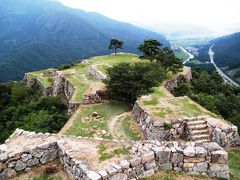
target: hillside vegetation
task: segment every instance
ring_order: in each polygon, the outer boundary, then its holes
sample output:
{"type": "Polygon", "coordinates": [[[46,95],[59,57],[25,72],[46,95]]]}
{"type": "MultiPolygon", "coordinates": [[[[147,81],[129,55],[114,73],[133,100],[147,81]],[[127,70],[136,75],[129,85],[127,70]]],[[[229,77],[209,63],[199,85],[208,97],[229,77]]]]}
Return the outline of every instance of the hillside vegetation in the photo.
{"type": "Polygon", "coordinates": [[[26,130],[40,132],[50,132],[55,133],[59,131],[68,119],[67,110],[66,105],[62,103],[58,97],[44,97],[39,93],[33,92],[33,90],[24,86],[23,84],[19,83],[9,83],[5,84],[0,84],[0,144],[4,142],[13,132],[17,128],[22,128],[26,130]]]}
{"type": "Polygon", "coordinates": [[[5,82],[9,80],[18,80],[22,79],[24,73],[52,67],[56,67],[62,64],[70,63],[75,60],[102,54],[109,54],[108,47],[109,40],[113,37],[121,39],[124,43],[124,51],[137,53],[136,46],[145,39],[154,38],[160,40],[165,46],[170,46],[169,42],[161,35],[147,30],[136,27],[130,24],[116,21],[108,18],[97,13],[89,13],[78,9],[74,9],[64,6],[59,1],[43,0],[0,0],[1,5],[0,10],[1,14],[0,21],[0,82],[5,82]]]}

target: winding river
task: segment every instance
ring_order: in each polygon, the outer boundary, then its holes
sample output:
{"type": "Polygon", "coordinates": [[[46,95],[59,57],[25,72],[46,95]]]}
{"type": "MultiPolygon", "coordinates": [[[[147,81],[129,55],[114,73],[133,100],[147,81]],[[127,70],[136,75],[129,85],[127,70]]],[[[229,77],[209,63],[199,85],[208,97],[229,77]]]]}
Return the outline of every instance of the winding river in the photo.
{"type": "Polygon", "coordinates": [[[183,63],[184,64],[185,64],[189,61],[194,58],[194,55],[189,52],[184,48],[180,46],[179,47],[182,51],[188,55],[187,61],[186,59],[183,63]]]}
{"type": "Polygon", "coordinates": [[[213,48],[214,44],[209,48],[209,52],[208,53],[210,58],[210,62],[212,63],[219,74],[224,80],[224,81],[234,85],[237,86],[239,86],[237,83],[230,78],[218,67],[214,61],[214,54],[215,54],[213,50],[212,51],[212,46],[213,48]]]}

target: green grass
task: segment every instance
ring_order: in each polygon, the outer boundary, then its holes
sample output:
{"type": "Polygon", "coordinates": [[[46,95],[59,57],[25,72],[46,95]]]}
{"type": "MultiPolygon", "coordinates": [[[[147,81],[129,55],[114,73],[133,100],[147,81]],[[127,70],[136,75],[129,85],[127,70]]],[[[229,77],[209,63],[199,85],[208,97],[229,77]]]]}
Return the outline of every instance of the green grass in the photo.
{"type": "Polygon", "coordinates": [[[136,141],[137,140],[141,140],[141,135],[140,137],[138,126],[134,120],[131,116],[128,116],[124,118],[122,122],[122,127],[126,136],[128,137],[128,139],[136,141]]]}
{"type": "Polygon", "coordinates": [[[123,146],[119,148],[114,147],[108,146],[110,145],[106,145],[102,143],[98,146],[99,151],[98,149],[98,151],[100,156],[99,157],[99,161],[104,161],[108,159],[110,159],[116,156],[126,155],[129,154],[129,149],[128,149],[123,146]]]}
{"type": "Polygon", "coordinates": [[[229,167],[229,169],[231,177],[232,180],[240,180],[240,148],[236,149],[233,149],[228,151],[229,159],[228,163],[229,167]]]}
{"type": "Polygon", "coordinates": [[[182,51],[177,51],[179,52],[175,52],[175,55],[180,59],[183,61],[187,60],[188,59],[188,55],[182,51]]]}
{"type": "Polygon", "coordinates": [[[56,69],[48,68],[50,69],[43,70],[32,72],[27,73],[28,76],[32,78],[36,78],[42,83],[45,88],[48,87],[49,87],[53,84],[54,80],[54,78],[52,77],[46,77],[42,76],[42,74],[50,72],[55,70],[56,69]]]}
{"type": "Polygon", "coordinates": [[[106,75],[107,73],[107,69],[110,67],[106,65],[98,65],[97,68],[98,70],[102,72],[102,73],[106,75]]]}
{"type": "Polygon", "coordinates": [[[191,117],[199,116],[204,114],[204,113],[197,105],[190,102],[187,98],[182,98],[184,99],[175,99],[171,101],[175,106],[180,107],[183,114],[183,115],[191,117]]]}
{"type": "Polygon", "coordinates": [[[171,113],[173,111],[171,110],[167,108],[168,109],[161,109],[157,111],[153,111],[153,114],[158,117],[162,118],[166,117],[166,115],[171,113]]]}
{"type": "MultiPolygon", "coordinates": [[[[67,130],[66,134],[68,135],[72,135],[88,137],[94,137],[94,135],[103,130],[107,132],[109,131],[108,126],[108,121],[113,118],[113,117],[129,110],[130,108],[131,107],[127,104],[122,102],[110,102],[106,103],[95,105],[84,107],[82,107],[82,111],[81,112],[75,120],[71,128],[67,130]],[[92,118],[91,116],[93,112],[97,112],[100,117],[101,115],[101,119],[92,118]],[[98,128],[97,130],[93,129],[93,126],[97,126],[98,128]],[[90,117],[90,120],[86,121],[86,117],[90,117]]],[[[111,135],[107,134],[105,135],[100,135],[100,137],[105,138],[111,138],[111,135]]]]}
{"type": "Polygon", "coordinates": [[[71,68],[62,72],[74,71],[75,69],[76,73],[74,75],[66,76],[69,81],[74,85],[75,89],[75,98],[74,100],[78,102],[81,102],[83,97],[83,94],[90,88],[90,84],[95,82],[98,81],[94,79],[88,75],[89,65],[87,64],[83,64],[79,63],[77,64],[71,68]],[[85,79],[84,77],[85,75],[85,79]]]}
{"type": "Polygon", "coordinates": [[[90,64],[99,64],[97,65],[105,64],[105,65],[107,64],[111,66],[115,65],[122,62],[129,62],[133,61],[132,62],[142,61],[144,60],[140,60],[137,55],[133,54],[128,54],[124,53],[126,54],[120,54],[108,56],[99,56],[89,59],[90,64]]]}
{"type": "Polygon", "coordinates": [[[142,103],[145,105],[157,105],[158,103],[158,99],[154,98],[151,100],[146,100],[142,103]]]}
{"type": "Polygon", "coordinates": [[[59,176],[49,175],[41,175],[43,176],[35,177],[34,176],[33,180],[61,180],[63,179],[59,176]]]}

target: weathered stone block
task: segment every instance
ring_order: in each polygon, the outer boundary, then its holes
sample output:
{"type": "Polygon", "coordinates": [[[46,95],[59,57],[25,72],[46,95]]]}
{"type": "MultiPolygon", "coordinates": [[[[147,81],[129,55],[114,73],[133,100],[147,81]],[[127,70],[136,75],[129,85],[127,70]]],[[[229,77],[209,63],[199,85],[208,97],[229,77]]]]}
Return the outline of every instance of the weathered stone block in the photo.
{"type": "Polygon", "coordinates": [[[153,161],[148,162],[147,161],[144,165],[145,170],[147,170],[155,168],[157,166],[155,160],[151,160],[153,161]]]}
{"type": "Polygon", "coordinates": [[[24,170],[27,166],[25,163],[19,160],[16,162],[15,169],[16,171],[20,171],[24,170]]]}
{"type": "Polygon", "coordinates": [[[27,166],[30,167],[34,166],[38,164],[39,164],[39,160],[35,158],[33,159],[31,159],[27,161],[27,166]]]}
{"type": "Polygon", "coordinates": [[[194,147],[190,146],[188,146],[188,147],[184,149],[183,154],[188,157],[194,157],[195,155],[195,151],[194,147]]]}
{"type": "Polygon", "coordinates": [[[195,147],[196,155],[198,156],[205,157],[207,154],[207,150],[205,148],[198,146],[195,147]]]}
{"type": "Polygon", "coordinates": [[[202,163],[197,163],[196,166],[196,171],[201,172],[207,172],[208,164],[204,162],[200,162],[202,163]]]}
{"type": "Polygon", "coordinates": [[[227,163],[228,159],[228,153],[225,151],[213,151],[212,154],[212,158],[211,162],[214,163],[218,163],[222,164],[227,163]]]}
{"type": "Polygon", "coordinates": [[[217,173],[220,172],[228,171],[228,168],[227,164],[220,164],[214,163],[210,163],[209,166],[209,172],[217,173]]]}
{"type": "Polygon", "coordinates": [[[164,164],[159,164],[159,168],[165,170],[172,170],[173,166],[172,163],[162,163],[164,164]]]}
{"type": "Polygon", "coordinates": [[[156,148],[154,149],[156,156],[156,157],[160,164],[166,163],[170,161],[171,150],[169,148],[165,149],[160,148],[156,148]]]}
{"type": "Polygon", "coordinates": [[[94,171],[88,171],[86,174],[87,179],[92,180],[101,180],[101,176],[97,173],[94,171]]]}
{"type": "Polygon", "coordinates": [[[177,164],[183,162],[183,154],[177,153],[173,153],[172,157],[171,158],[171,162],[175,164],[177,164]]]}
{"type": "Polygon", "coordinates": [[[102,179],[107,179],[109,176],[107,172],[108,171],[102,170],[98,172],[98,173],[101,175],[102,179]]]}
{"type": "Polygon", "coordinates": [[[203,147],[209,151],[212,151],[223,150],[223,148],[219,146],[216,142],[211,142],[209,143],[203,143],[203,147]]]}
{"type": "Polygon", "coordinates": [[[141,163],[142,159],[139,157],[134,157],[133,159],[129,160],[130,163],[132,167],[136,167],[137,166],[141,163]]]}
{"type": "Polygon", "coordinates": [[[129,168],[130,164],[129,161],[125,160],[121,160],[119,163],[119,165],[120,165],[122,169],[126,169],[129,168]]]}
{"type": "Polygon", "coordinates": [[[155,152],[151,151],[147,153],[146,153],[141,156],[142,158],[142,163],[148,162],[154,159],[155,157],[154,158],[154,153],[155,152]]]}
{"type": "Polygon", "coordinates": [[[42,162],[43,164],[48,162],[54,160],[57,156],[58,151],[55,149],[53,149],[44,154],[40,160],[41,164],[42,162]]]}
{"type": "Polygon", "coordinates": [[[21,157],[23,162],[26,162],[33,157],[32,156],[31,154],[22,154],[21,157]]]}
{"type": "Polygon", "coordinates": [[[8,158],[8,157],[7,153],[4,153],[0,154],[0,162],[3,162],[7,160],[8,158]]]}
{"type": "Polygon", "coordinates": [[[106,170],[110,176],[111,176],[117,173],[117,169],[113,168],[115,167],[109,166],[108,166],[106,170]]]}
{"type": "Polygon", "coordinates": [[[128,178],[127,174],[123,173],[118,173],[114,175],[109,178],[109,180],[127,180],[128,178]]]}

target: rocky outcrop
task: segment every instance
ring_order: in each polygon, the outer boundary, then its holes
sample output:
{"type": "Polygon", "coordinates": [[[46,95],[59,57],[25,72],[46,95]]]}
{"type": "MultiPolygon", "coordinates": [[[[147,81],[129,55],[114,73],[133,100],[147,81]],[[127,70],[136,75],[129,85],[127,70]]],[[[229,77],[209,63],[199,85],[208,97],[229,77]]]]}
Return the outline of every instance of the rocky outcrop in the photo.
{"type": "MultiPolygon", "coordinates": [[[[0,179],[7,179],[16,176],[16,173],[28,169],[28,170],[37,165],[46,163],[55,159],[59,159],[64,168],[73,179],[87,179],[91,180],[112,179],[116,180],[131,179],[137,179],[147,177],[153,175],[157,169],[168,170],[193,174],[229,179],[229,175],[227,162],[228,158],[227,152],[216,143],[205,143],[200,146],[192,142],[183,143],[179,143],[175,141],[171,142],[150,141],[126,142],[115,140],[108,140],[88,138],[62,136],[48,133],[45,134],[25,131],[17,129],[6,143],[0,146],[0,161],[1,165],[0,174],[0,179]],[[93,170],[90,166],[88,161],[89,157],[84,157],[84,153],[81,152],[82,150],[75,147],[74,143],[78,144],[87,143],[91,146],[93,142],[100,142],[105,143],[112,142],[118,144],[124,143],[126,145],[130,148],[128,158],[124,158],[114,162],[110,161],[103,166],[96,169],[96,164],[93,164],[93,170]],[[18,148],[16,149],[16,143],[18,143],[18,148]]],[[[90,155],[92,151],[96,151],[93,149],[89,149],[88,151],[90,155]]]]}

